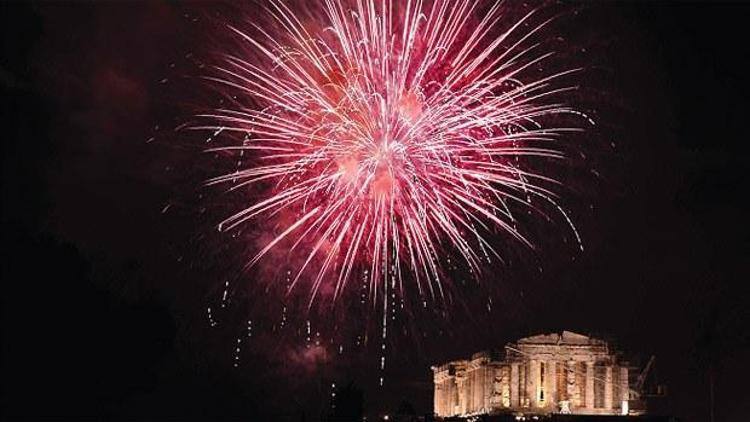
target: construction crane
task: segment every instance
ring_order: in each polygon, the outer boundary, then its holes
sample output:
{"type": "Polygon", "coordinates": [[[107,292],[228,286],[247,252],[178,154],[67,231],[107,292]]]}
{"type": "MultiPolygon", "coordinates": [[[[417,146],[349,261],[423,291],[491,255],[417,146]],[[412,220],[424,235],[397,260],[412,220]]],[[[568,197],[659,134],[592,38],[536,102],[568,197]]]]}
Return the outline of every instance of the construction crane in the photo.
{"type": "Polygon", "coordinates": [[[655,355],[652,355],[649,360],[647,364],[643,370],[639,375],[636,382],[635,389],[642,393],[648,373],[653,365],[655,359],[655,355]]]}

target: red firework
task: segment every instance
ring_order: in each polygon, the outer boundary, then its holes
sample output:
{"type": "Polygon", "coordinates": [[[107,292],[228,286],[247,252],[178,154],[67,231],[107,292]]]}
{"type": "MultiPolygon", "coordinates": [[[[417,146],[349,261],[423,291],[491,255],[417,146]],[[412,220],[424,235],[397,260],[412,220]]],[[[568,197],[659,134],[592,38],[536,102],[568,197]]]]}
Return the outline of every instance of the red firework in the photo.
{"type": "Polygon", "coordinates": [[[549,59],[553,52],[542,52],[531,40],[549,21],[531,25],[533,10],[500,33],[495,29],[506,16],[500,2],[487,3],[470,0],[321,0],[307,3],[307,13],[297,13],[281,0],[273,0],[263,9],[270,19],[243,29],[230,27],[253,54],[227,54],[210,79],[220,83],[225,93],[238,100],[234,105],[202,115],[211,121],[200,128],[241,134],[242,142],[212,150],[249,155],[251,164],[210,180],[209,184],[231,184],[231,189],[252,189],[262,196],[219,224],[220,230],[231,230],[245,224],[273,224],[274,235],[248,262],[252,267],[274,248],[282,248],[303,256],[288,288],[293,290],[305,273],[310,280],[310,304],[323,287],[338,298],[354,275],[366,277],[373,302],[379,296],[387,308],[388,294],[412,282],[422,297],[443,296],[442,265],[447,250],[460,257],[474,274],[479,274],[484,261],[499,255],[492,241],[500,231],[521,244],[532,244],[519,230],[512,211],[518,207],[537,208],[537,203],[548,203],[568,220],[549,188],[557,183],[554,178],[523,165],[529,161],[564,158],[559,145],[565,133],[578,129],[546,125],[552,115],[579,114],[555,98],[575,87],[560,86],[559,79],[575,69],[530,78],[525,75],[549,59]]]}

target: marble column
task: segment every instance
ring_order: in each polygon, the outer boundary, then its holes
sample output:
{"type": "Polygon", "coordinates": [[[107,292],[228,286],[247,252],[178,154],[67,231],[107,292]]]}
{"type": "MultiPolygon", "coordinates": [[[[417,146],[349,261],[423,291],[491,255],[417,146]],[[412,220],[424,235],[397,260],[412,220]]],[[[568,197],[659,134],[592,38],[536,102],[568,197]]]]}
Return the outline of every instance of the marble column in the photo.
{"type": "Polygon", "coordinates": [[[465,397],[465,402],[464,409],[463,413],[467,413],[471,412],[473,408],[474,396],[475,385],[474,381],[475,375],[475,371],[467,368],[464,385],[465,397]]]}
{"type": "Polygon", "coordinates": [[[628,367],[620,367],[620,392],[619,397],[620,395],[620,401],[629,401],[629,390],[628,367]]]}
{"type": "Polygon", "coordinates": [[[458,380],[454,377],[452,380],[450,392],[449,408],[447,413],[452,416],[456,415],[459,409],[460,401],[460,392],[458,380]]]}
{"type": "Polygon", "coordinates": [[[502,407],[507,408],[511,406],[510,393],[511,389],[510,388],[510,367],[502,367],[502,385],[501,389],[502,399],[502,407]]]}
{"type": "Polygon", "coordinates": [[[491,389],[492,385],[490,379],[488,375],[488,369],[484,364],[481,368],[481,381],[482,385],[481,390],[481,407],[483,411],[487,410],[489,406],[489,402],[491,395],[491,389]]]}
{"type": "Polygon", "coordinates": [[[467,368],[464,378],[462,389],[463,393],[463,402],[461,414],[467,413],[471,411],[473,395],[473,371],[469,368],[467,368]]]}
{"type": "Polygon", "coordinates": [[[484,380],[483,385],[483,409],[486,411],[490,410],[493,390],[494,370],[486,365],[486,362],[483,366],[483,376],[484,380]]]}
{"type": "Polygon", "coordinates": [[[434,413],[439,416],[445,415],[444,404],[446,397],[446,384],[443,380],[439,381],[436,378],[435,383],[436,384],[434,394],[434,413]]]}
{"type": "Polygon", "coordinates": [[[526,407],[528,404],[528,396],[527,392],[528,376],[528,363],[524,363],[519,366],[519,401],[521,407],[526,407]]]}
{"type": "Polygon", "coordinates": [[[464,414],[466,411],[466,384],[464,379],[457,379],[457,385],[456,385],[458,393],[457,414],[464,414]]]}
{"type": "Polygon", "coordinates": [[[520,389],[519,380],[519,363],[512,363],[510,373],[510,399],[511,407],[516,407],[520,406],[519,393],[520,389]]]}
{"type": "Polygon", "coordinates": [[[535,360],[529,360],[528,371],[526,387],[526,396],[529,401],[529,405],[532,407],[536,407],[538,404],[537,389],[539,374],[539,362],[535,360]]]}
{"type": "Polygon", "coordinates": [[[585,393],[585,407],[588,409],[593,409],[595,406],[594,380],[595,374],[594,362],[589,360],[586,364],[586,370],[585,393]]]}
{"type": "Polygon", "coordinates": [[[557,396],[556,387],[557,389],[556,363],[553,361],[548,361],[545,366],[545,381],[546,385],[545,390],[545,402],[549,405],[546,407],[555,407],[558,400],[557,396]]]}
{"type": "Polygon", "coordinates": [[[566,381],[567,397],[571,404],[571,408],[578,403],[576,403],[577,396],[576,391],[576,362],[572,360],[567,362],[566,375],[566,381]]]}
{"type": "Polygon", "coordinates": [[[604,401],[604,408],[607,410],[611,410],[613,407],[613,387],[612,366],[606,366],[605,378],[604,401]]]}

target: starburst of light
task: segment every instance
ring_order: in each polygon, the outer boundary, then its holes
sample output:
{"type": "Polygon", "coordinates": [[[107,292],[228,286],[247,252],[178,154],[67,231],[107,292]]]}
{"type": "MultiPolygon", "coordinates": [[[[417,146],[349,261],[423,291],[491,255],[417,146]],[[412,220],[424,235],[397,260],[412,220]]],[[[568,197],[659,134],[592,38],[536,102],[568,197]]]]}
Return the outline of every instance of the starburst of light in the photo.
{"type": "Polygon", "coordinates": [[[282,1],[272,0],[262,8],[270,19],[230,28],[246,48],[226,53],[210,78],[235,102],[200,116],[208,122],[196,127],[233,135],[239,142],[211,149],[219,153],[249,157],[237,170],[211,179],[208,185],[229,185],[232,190],[254,191],[253,200],[220,223],[219,230],[230,231],[247,224],[264,225],[275,234],[248,261],[253,267],[276,247],[303,256],[287,288],[294,289],[306,278],[311,304],[324,286],[335,302],[355,275],[364,274],[373,304],[382,299],[384,320],[391,294],[412,285],[421,297],[439,298],[444,295],[445,272],[442,263],[449,255],[463,261],[473,274],[480,274],[485,261],[500,256],[495,243],[502,232],[513,242],[530,247],[533,242],[520,231],[513,209],[540,211],[544,203],[570,221],[557,202],[555,176],[526,165],[533,160],[564,159],[561,145],[567,133],[579,129],[548,124],[559,116],[578,113],[559,99],[576,87],[560,85],[562,78],[578,69],[551,72],[541,76],[535,71],[554,55],[541,49],[533,40],[550,21],[537,22],[534,10],[499,32],[506,4],[459,0],[323,0],[308,2],[303,14],[282,1]]]}

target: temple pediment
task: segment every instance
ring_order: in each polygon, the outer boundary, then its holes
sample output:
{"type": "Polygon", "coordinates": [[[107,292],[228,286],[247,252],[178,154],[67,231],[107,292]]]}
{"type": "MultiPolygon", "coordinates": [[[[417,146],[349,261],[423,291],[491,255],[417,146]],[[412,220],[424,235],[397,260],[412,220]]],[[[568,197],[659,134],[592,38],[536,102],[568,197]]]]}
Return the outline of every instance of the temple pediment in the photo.
{"type": "Polygon", "coordinates": [[[600,340],[584,335],[569,331],[564,331],[561,333],[557,333],[543,334],[526,337],[518,340],[517,344],[588,344],[602,342],[600,340]]]}

